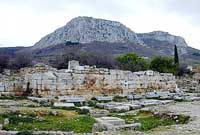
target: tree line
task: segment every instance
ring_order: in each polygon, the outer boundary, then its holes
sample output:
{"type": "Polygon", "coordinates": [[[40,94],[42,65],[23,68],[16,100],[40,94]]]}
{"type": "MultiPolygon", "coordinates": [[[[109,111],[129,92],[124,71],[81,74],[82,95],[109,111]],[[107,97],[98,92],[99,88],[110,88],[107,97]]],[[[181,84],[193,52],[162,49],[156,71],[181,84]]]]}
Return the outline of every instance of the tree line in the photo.
{"type": "MultiPolygon", "coordinates": [[[[103,55],[99,53],[84,52],[77,48],[72,48],[64,51],[64,53],[57,56],[56,57],[54,61],[51,61],[50,65],[59,69],[67,69],[68,67],[68,61],[73,60],[77,60],[79,61],[81,65],[91,65],[89,66],[95,65],[99,68],[119,69],[124,70],[128,70],[134,72],[140,71],[151,70],[160,72],[165,73],[173,73],[173,74],[181,76],[181,75],[189,73],[189,70],[187,70],[186,65],[181,65],[179,64],[179,60],[178,53],[176,45],[174,47],[174,58],[172,57],[165,57],[157,56],[155,57],[151,60],[147,60],[141,57],[134,53],[130,53],[125,55],[117,56],[115,57],[108,54],[103,55]]],[[[33,59],[31,55],[27,53],[23,52],[24,53],[17,53],[14,58],[9,58],[9,56],[2,54],[0,54],[0,72],[2,72],[4,68],[12,69],[16,70],[21,68],[28,67],[33,65],[33,59]]]]}
{"type": "Polygon", "coordinates": [[[3,72],[4,69],[9,69],[16,70],[21,68],[28,67],[32,66],[32,56],[28,53],[22,52],[24,53],[17,53],[14,58],[10,58],[12,57],[6,54],[1,53],[0,56],[0,73],[3,72]]]}

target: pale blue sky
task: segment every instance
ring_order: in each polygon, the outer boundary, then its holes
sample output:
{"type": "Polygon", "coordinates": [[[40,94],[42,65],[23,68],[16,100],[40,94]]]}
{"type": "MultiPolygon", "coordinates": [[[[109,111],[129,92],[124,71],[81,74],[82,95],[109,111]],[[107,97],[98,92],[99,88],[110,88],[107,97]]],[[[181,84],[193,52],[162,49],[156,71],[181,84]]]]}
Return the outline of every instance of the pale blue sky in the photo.
{"type": "Polygon", "coordinates": [[[42,37],[60,27],[64,25],[73,18],[79,16],[90,16],[98,18],[107,19],[112,20],[119,21],[124,24],[135,32],[148,32],[158,30],[166,31],[172,34],[181,36],[185,38],[188,45],[200,49],[200,40],[199,36],[200,30],[200,0],[0,0],[0,47],[7,46],[29,46],[33,45],[42,37]]]}

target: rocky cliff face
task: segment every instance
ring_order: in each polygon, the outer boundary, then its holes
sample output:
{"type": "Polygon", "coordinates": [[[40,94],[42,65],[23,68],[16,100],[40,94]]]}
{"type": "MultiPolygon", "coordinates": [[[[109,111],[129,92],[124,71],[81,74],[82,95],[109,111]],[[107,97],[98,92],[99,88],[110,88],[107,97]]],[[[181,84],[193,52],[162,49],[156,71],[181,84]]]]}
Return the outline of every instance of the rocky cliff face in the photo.
{"type": "Polygon", "coordinates": [[[46,36],[34,45],[33,49],[39,49],[58,44],[67,42],[69,41],[73,42],[86,43],[90,43],[95,41],[99,42],[103,42],[116,43],[114,42],[120,43],[131,42],[136,43],[140,43],[140,40],[138,40],[137,35],[132,31],[128,28],[122,24],[118,22],[100,19],[96,19],[91,17],[78,17],[73,19],[65,25],[65,26],[58,29],[52,33],[46,36]]]}
{"type": "Polygon", "coordinates": [[[173,47],[175,45],[177,45],[178,49],[180,55],[187,54],[188,52],[187,50],[188,46],[186,42],[183,38],[179,36],[175,36],[170,34],[167,32],[158,31],[154,31],[154,32],[147,33],[143,33],[137,34],[137,36],[143,43],[144,44],[148,46],[157,50],[158,52],[170,55],[173,55],[174,52],[173,47]]]}
{"type": "Polygon", "coordinates": [[[180,47],[186,47],[188,46],[184,39],[185,38],[179,37],[181,36],[176,36],[172,35],[167,32],[157,31],[153,31],[155,32],[145,33],[137,34],[137,35],[140,40],[151,39],[157,40],[159,41],[168,42],[172,44],[176,45],[180,47]]]}

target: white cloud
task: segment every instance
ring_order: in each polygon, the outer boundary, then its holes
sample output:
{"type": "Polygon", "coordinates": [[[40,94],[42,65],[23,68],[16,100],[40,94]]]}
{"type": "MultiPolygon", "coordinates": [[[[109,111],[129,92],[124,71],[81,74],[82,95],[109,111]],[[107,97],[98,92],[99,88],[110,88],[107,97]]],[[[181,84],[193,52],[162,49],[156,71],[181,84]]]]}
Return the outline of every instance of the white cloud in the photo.
{"type": "Polygon", "coordinates": [[[28,46],[32,45],[36,42],[42,37],[60,27],[64,25],[71,19],[78,16],[90,16],[107,19],[119,21],[121,22],[136,32],[148,32],[156,30],[161,30],[170,32],[170,33],[184,37],[189,45],[200,49],[200,40],[198,36],[200,29],[199,18],[200,18],[199,14],[200,10],[198,6],[200,3],[198,0],[191,0],[189,3],[188,0],[165,0],[167,1],[153,0],[94,0],[25,0],[0,0],[0,19],[1,17],[0,26],[0,44],[6,46],[28,46]]]}

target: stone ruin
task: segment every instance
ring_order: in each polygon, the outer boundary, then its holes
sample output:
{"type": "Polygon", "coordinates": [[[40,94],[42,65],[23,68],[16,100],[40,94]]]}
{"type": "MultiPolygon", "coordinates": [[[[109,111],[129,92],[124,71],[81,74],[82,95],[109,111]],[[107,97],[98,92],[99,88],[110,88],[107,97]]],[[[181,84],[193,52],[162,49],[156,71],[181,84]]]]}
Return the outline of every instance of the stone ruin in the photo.
{"type": "Polygon", "coordinates": [[[193,89],[197,92],[199,92],[200,90],[200,73],[195,73],[193,76],[193,89]]]}
{"type": "Polygon", "coordinates": [[[183,91],[188,92],[200,92],[200,73],[194,73],[192,77],[182,77],[178,79],[177,80],[177,84],[179,88],[183,91]]]}
{"type": "Polygon", "coordinates": [[[101,68],[97,68],[94,66],[80,66],[78,61],[69,61],[68,69],[58,70],[44,64],[40,63],[31,68],[27,68],[21,69],[17,75],[1,76],[0,85],[0,95],[11,95],[30,94],[34,96],[41,96],[43,97],[56,96],[79,95],[87,97],[92,97],[95,95],[126,95],[132,93],[144,93],[154,91],[175,91],[177,88],[175,76],[169,73],[160,73],[149,70],[147,71],[134,72],[112,69],[101,68]]]}

